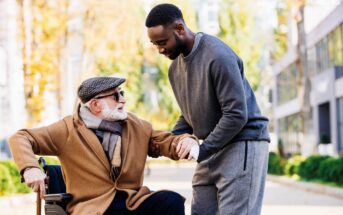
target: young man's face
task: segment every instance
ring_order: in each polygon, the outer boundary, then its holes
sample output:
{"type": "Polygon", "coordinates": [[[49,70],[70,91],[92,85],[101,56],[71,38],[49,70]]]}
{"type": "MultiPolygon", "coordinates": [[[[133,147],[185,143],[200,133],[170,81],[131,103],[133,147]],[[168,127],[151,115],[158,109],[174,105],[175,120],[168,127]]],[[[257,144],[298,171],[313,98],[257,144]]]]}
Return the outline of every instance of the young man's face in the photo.
{"type": "Polygon", "coordinates": [[[177,58],[183,50],[184,44],[179,36],[178,37],[177,31],[174,30],[173,25],[164,26],[160,25],[152,27],[148,27],[148,35],[150,39],[150,40],[157,48],[159,52],[159,53],[164,55],[170,59],[173,60],[177,58]]]}

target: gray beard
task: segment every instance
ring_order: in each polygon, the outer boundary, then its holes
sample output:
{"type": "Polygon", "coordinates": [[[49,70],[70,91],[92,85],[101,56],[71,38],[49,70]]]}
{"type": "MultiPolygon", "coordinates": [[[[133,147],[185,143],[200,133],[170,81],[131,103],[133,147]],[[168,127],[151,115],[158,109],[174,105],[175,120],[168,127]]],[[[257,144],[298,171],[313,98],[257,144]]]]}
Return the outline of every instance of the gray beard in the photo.
{"type": "Polygon", "coordinates": [[[102,104],[104,107],[103,111],[102,109],[102,114],[105,120],[112,121],[124,120],[127,119],[128,115],[126,111],[119,112],[118,108],[110,109],[108,105],[104,100],[102,103],[102,104]]]}

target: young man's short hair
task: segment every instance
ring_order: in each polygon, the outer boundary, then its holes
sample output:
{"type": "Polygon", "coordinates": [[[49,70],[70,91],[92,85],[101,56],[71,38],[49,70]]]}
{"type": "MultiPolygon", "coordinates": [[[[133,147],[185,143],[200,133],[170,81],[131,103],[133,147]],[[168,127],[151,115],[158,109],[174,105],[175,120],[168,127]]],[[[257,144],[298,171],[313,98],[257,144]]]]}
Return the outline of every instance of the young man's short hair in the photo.
{"type": "Polygon", "coordinates": [[[181,11],[179,8],[172,4],[160,4],[156,6],[149,12],[149,13],[146,19],[145,25],[149,28],[150,27],[154,27],[160,25],[164,25],[162,26],[168,25],[172,23],[177,20],[181,19],[183,22],[183,16],[181,11]]]}

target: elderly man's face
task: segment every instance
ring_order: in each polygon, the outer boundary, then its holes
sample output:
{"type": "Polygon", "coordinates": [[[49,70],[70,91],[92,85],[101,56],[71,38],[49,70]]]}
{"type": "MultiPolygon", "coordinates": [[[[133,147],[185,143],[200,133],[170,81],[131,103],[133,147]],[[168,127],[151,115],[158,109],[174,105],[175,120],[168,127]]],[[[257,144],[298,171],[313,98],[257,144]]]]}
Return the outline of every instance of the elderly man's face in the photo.
{"type": "Polygon", "coordinates": [[[127,112],[124,110],[125,106],[125,102],[124,93],[119,87],[115,89],[107,92],[97,96],[93,99],[96,99],[99,103],[101,111],[100,112],[100,116],[104,119],[112,121],[121,120],[123,120],[127,118],[127,112]]]}

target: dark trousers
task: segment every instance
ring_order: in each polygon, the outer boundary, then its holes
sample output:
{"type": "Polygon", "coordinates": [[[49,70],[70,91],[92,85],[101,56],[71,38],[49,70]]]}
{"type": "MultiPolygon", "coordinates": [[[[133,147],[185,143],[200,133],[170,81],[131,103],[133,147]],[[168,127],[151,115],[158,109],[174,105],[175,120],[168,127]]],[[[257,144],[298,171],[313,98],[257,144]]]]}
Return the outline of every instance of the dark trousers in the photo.
{"type": "Polygon", "coordinates": [[[116,196],[109,207],[103,215],[185,215],[184,206],[184,200],[182,196],[177,193],[169,191],[162,191],[156,193],[152,195],[143,202],[136,210],[132,211],[126,209],[125,204],[123,208],[123,202],[118,199],[123,197],[123,193],[116,196]]]}

